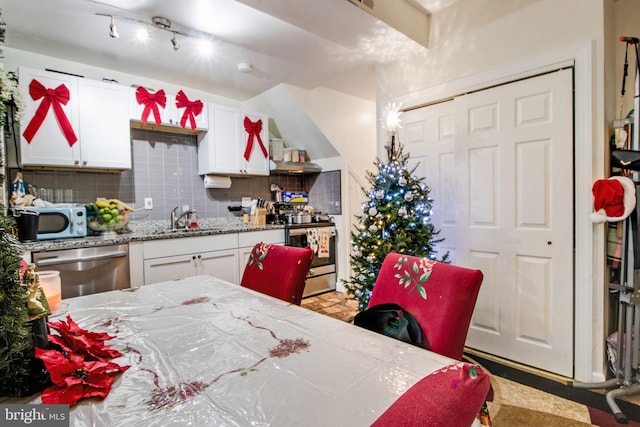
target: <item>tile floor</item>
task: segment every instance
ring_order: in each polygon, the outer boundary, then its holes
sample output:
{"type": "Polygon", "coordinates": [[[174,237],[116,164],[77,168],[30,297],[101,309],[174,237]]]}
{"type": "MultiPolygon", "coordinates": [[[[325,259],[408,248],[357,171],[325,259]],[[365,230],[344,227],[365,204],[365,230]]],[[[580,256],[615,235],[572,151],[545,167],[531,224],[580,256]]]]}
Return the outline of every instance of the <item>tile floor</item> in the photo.
{"type": "Polygon", "coordinates": [[[313,296],[307,297],[302,300],[301,306],[343,321],[351,322],[357,311],[358,302],[349,298],[349,295],[339,292],[328,292],[313,296]]]}

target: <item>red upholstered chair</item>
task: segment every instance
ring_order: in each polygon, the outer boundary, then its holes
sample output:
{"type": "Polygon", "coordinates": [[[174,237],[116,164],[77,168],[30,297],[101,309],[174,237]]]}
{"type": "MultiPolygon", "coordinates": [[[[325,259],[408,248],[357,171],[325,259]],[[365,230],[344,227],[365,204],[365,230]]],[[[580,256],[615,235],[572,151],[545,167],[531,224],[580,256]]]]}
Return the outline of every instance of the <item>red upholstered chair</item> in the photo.
{"type": "Polygon", "coordinates": [[[392,252],[386,256],[376,280],[368,306],[371,307],[379,304],[396,303],[413,315],[421,327],[424,335],[427,339],[430,350],[457,360],[462,360],[464,345],[483,276],[481,271],[466,268],[392,252]]]}
{"type": "Polygon", "coordinates": [[[296,305],[300,305],[307,277],[314,254],[311,248],[304,248],[258,243],[252,250],[241,280],[241,286],[249,288],[296,305]]]}

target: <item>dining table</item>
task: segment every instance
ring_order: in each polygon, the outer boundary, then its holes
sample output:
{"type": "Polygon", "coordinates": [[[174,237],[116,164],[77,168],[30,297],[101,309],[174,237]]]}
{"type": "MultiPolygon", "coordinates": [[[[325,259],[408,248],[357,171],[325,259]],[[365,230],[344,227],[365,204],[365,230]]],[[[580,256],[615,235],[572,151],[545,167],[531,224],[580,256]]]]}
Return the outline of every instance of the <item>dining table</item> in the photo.
{"type": "MultiPolygon", "coordinates": [[[[452,359],[354,325],[210,276],[196,276],[183,279],[71,298],[63,301],[66,312],[50,318],[50,322],[71,318],[81,328],[113,337],[107,342],[123,354],[111,361],[129,369],[117,375],[110,391],[104,399],[82,399],[70,408],[70,426],[368,426],[413,385],[429,374],[452,363],[452,359]]],[[[42,403],[38,395],[26,400],[30,403],[42,403]]]]}

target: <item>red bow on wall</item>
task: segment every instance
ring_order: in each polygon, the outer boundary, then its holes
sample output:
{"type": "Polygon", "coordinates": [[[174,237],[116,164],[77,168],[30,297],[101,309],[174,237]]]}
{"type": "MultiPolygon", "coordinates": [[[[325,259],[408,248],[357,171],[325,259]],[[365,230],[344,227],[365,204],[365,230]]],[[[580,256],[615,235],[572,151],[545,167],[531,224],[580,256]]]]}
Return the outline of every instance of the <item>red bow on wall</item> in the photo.
{"type": "Polygon", "coordinates": [[[245,131],[249,134],[246,147],[244,154],[244,158],[249,161],[254,141],[254,137],[257,137],[259,144],[265,158],[269,155],[265,147],[261,138],[260,134],[262,130],[262,119],[255,122],[252,122],[249,118],[245,116],[244,121],[244,125],[245,131]]]}
{"type": "Polygon", "coordinates": [[[138,87],[136,90],[136,100],[139,105],[144,105],[144,109],[141,116],[142,123],[146,125],[148,120],[149,114],[153,111],[156,125],[160,125],[162,122],[158,106],[162,107],[164,109],[166,105],[166,96],[164,90],[160,90],[152,94],[147,91],[145,87],[138,87]]]}
{"type": "Polygon", "coordinates": [[[200,115],[203,109],[203,103],[199,100],[192,101],[187,98],[186,94],[181,90],[176,94],[176,107],[179,108],[185,108],[185,109],[181,118],[180,124],[182,128],[185,128],[186,123],[187,119],[190,121],[191,129],[196,129],[196,122],[195,120],[196,116],[200,115]]]}
{"type": "Polygon", "coordinates": [[[29,144],[46,118],[50,106],[52,106],[58,123],[70,146],[73,146],[77,139],[72,127],[61,105],[66,105],[70,99],[69,89],[63,83],[54,89],[49,89],[33,78],[29,86],[29,93],[33,100],[36,101],[42,98],[42,101],[38,107],[34,115],[23,134],[29,144]]]}

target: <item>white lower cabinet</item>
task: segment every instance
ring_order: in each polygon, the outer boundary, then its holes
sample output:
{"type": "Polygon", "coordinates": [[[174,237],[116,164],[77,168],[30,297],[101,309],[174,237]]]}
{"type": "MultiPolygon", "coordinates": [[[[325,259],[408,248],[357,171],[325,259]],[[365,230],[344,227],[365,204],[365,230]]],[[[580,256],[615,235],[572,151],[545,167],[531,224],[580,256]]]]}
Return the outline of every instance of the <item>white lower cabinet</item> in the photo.
{"type": "Polygon", "coordinates": [[[203,274],[215,276],[234,283],[238,283],[237,270],[238,261],[237,250],[238,244],[237,233],[219,235],[191,237],[147,241],[143,243],[144,285],[170,280],[180,279],[203,274]]]}
{"type": "Polygon", "coordinates": [[[174,280],[199,275],[211,275],[233,283],[238,283],[237,270],[237,250],[220,250],[215,251],[150,259],[144,261],[144,270],[145,284],[155,283],[170,280],[174,280]]]}
{"type": "Polygon", "coordinates": [[[280,244],[284,243],[284,230],[278,229],[236,233],[232,233],[207,236],[187,237],[129,243],[130,252],[129,256],[131,280],[132,287],[179,279],[199,275],[210,275],[230,282],[239,284],[253,246],[259,242],[280,244]]]}

